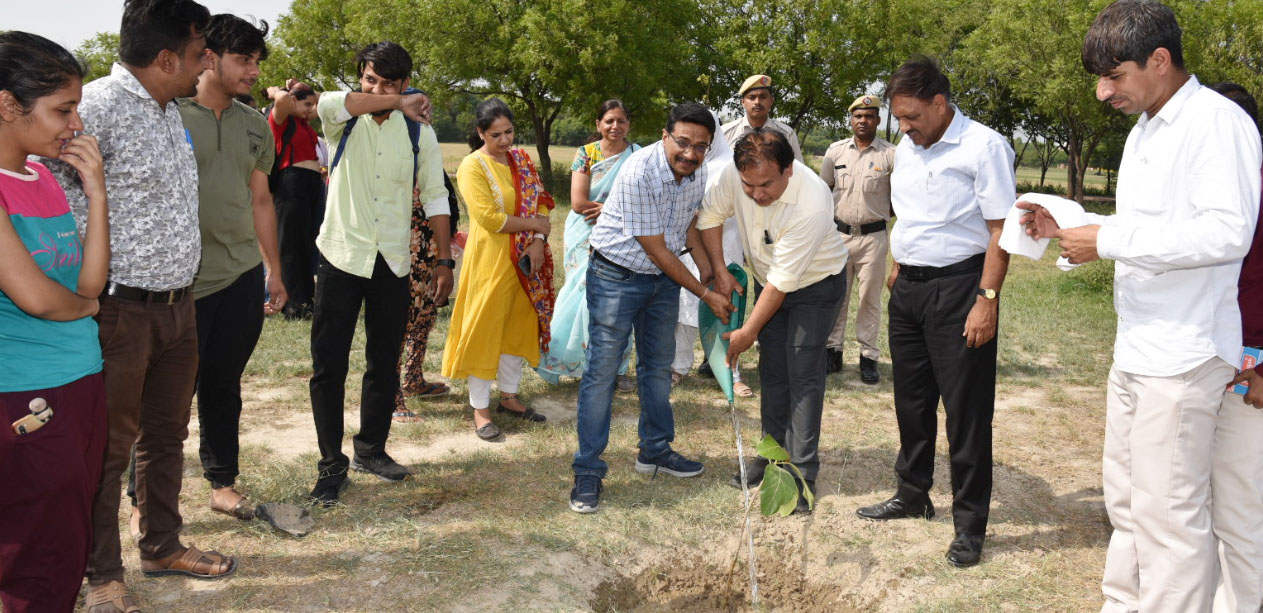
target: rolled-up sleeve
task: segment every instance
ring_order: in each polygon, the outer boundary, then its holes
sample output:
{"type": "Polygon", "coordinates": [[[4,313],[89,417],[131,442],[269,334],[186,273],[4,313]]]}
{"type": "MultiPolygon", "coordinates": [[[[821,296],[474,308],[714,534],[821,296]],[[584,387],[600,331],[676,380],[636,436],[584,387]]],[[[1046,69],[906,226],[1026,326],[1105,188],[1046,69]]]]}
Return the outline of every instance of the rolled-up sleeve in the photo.
{"type": "Polygon", "coordinates": [[[345,106],[346,97],[351,92],[341,91],[323,92],[318,99],[317,110],[327,142],[333,144],[339,141],[346,123],[351,119],[351,115],[345,106]]]}
{"type": "MultiPolygon", "coordinates": [[[[735,200],[727,166],[714,186],[707,190],[703,198],[701,208],[699,212],[696,226],[699,231],[719,226],[735,214],[735,200]]],[[[735,165],[731,168],[735,174],[735,165]]]]}

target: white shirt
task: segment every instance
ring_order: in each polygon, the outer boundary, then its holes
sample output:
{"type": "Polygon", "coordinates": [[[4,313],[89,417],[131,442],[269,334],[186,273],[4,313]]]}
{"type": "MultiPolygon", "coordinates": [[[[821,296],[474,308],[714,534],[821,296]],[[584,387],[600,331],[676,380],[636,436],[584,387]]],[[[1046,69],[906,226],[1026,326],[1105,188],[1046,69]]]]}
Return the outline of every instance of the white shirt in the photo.
{"type": "Polygon", "coordinates": [[[783,194],[775,202],[761,207],[745,194],[735,163],[729,163],[724,169],[718,182],[705,194],[696,227],[700,230],[717,227],[735,215],[745,254],[756,280],[763,285],[770,285],[787,294],[841,272],[845,265],[848,251],[833,222],[833,200],[831,191],[812,169],[795,160],[792,167],[793,173],[783,194]]]}
{"type": "MultiPolygon", "coordinates": [[[[724,139],[730,147],[735,147],[736,142],[743,136],[751,132],[755,129],[749,122],[747,117],[743,116],[741,118],[722,125],[720,129],[724,139]]],[[[769,117],[762,127],[780,132],[786,137],[794,153],[794,158],[800,162],[804,160],[796,133],[789,125],[769,117]]]]}
{"type": "Polygon", "coordinates": [[[1259,211],[1261,147],[1257,128],[1237,105],[1190,78],[1153,118],[1143,113],[1127,138],[1119,172],[1115,216],[1090,215],[1091,222],[1102,224],[1096,241],[1100,257],[1115,260],[1114,302],[1118,316],[1114,360],[1120,371],[1147,376],[1171,376],[1186,372],[1216,356],[1237,365],[1241,350],[1241,319],[1236,293],[1241,261],[1249,249],[1259,211]]]}
{"type": "Polygon", "coordinates": [[[940,267],[950,265],[986,251],[991,240],[986,221],[1005,219],[1016,194],[1013,150],[1004,138],[993,130],[968,118],[953,106],[954,116],[941,138],[927,148],[915,145],[910,138],[903,138],[897,146],[894,171],[891,176],[892,208],[898,219],[891,233],[891,253],[896,262],[907,265],[940,267]]]}

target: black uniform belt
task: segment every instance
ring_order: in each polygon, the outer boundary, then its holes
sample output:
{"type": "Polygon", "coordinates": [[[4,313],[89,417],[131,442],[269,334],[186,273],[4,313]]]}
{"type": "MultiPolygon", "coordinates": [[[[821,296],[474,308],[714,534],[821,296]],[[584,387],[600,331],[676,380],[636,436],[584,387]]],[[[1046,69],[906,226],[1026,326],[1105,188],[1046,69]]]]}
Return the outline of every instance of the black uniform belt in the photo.
{"type": "Polygon", "coordinates": [[[634,271],[614,262],[602,254],[597,249],[592,249],[591,252],[592,257],[614,268],[620,272],[631,274],[634,274],[634,271]]]}
{"type": "Polygon", "coordinates": [[[899,265],[898,276],[911,281],[924,281],[967,273],[982,268],[985,261],[985,253],[980,253],[958,262],[942,267],[899,265]]]}
{"type": "Polygon", "coordinates": [[[114,282],[108,282],[105,292],[107,295],[121,299],[152,304],[174,304],[180,301],[189,293],[191,286],[171,290],[155,291],[134,288],[114,282]]]}
{"type": "Polygon", "coordinates": [[[858,236],[879,232],[887,229],[887,223],[884,219],[856,226],[847,224],[835,218],[835,224],[839,232],[847,235],[858,236]]]}

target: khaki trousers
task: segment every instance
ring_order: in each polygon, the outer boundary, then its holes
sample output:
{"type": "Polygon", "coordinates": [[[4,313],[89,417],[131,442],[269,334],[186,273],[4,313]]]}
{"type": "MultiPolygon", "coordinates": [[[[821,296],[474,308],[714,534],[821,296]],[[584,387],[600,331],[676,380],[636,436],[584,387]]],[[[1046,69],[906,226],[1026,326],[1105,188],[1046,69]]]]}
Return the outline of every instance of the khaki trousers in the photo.
{"type": "Polygon", "coordinates": [[[1261,425],[1259,416],[1224,403],[1224,388],[1235,372],[1231,365],[1214,357],[1190,371],[1171,377],[1142,376],[1112,369],[1109,377],[1103,471],[1105,505],[1114,529],[1108,549],[1103,582],[1104,613],[1140,611],[1146,613],[1211,611],[1223,559],[1226,585],[1223,601],[1235,600],[1233,611],[1258,611],[1260,602],[1259,543],[1263,508],[1259,495],[1261,425]],[[1220,492],[1212,509],[1212,491],[1220,492]]]}
{"type": "Polygon", "coordinates": [[[881,297],[886,278],[886,261],[889,250],[889,231],[882,231],[860,236],[842,235],[849,253],[844,271],[846,276],[846,293],[836,321],[829,335],[827,346],[832,349],[842,349],[845,341],[849,306],[852,294],[857,293],[859,298],[856,320],[856,339],[860,346],[862,357],[877,360],[880,356],[877,342],[881,318],[881,297]]]}

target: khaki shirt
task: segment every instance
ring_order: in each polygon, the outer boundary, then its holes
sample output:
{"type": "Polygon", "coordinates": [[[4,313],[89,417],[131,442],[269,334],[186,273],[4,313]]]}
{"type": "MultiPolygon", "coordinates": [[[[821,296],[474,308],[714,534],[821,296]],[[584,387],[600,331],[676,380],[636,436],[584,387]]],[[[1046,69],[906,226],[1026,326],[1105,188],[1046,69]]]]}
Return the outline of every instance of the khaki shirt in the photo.
{"type": "Polygon", "coordinates": [[[832,143],[821,161],[820,177],[832,189],[835,205],[835,217],[842,222],[852,226],[883,220],[889,221],[892,214],[891,197],[891,174],[893,170],[896,150],[895,145],[876,137],[870,146],[861,151],[855,144],[853,137],[832,143]]]}
{"type": "MultiPolygon", "coordinates": [[[[755,130],[749,123],[745,116],[739,119],[725,124],[721,127],[721,132],[730,147],[735,147],[737,141],[743,136],[755,130]]],[[[763,127],[775,130],[785,135],[794,153],[795,159],[800,162],[804,161],[799,142],[794,130],[785,123],[769,118],[763,127]]]]}
{"type": "Polygon", "coordinates": [[[811,285],[842,271],[847,261],[848,249],[832,222],[832,202],[827,186],[803,163],[794,161],[786,190],[776,201],[766,206],[759,206],[743,190],[740,175],[732,161],[724,167],[717,182],[706,192],[697,221],[698,231],[721,226],[727,218],[735,216],[749,268],[760,285],[771,285],[786,294],[811,285]]]}

